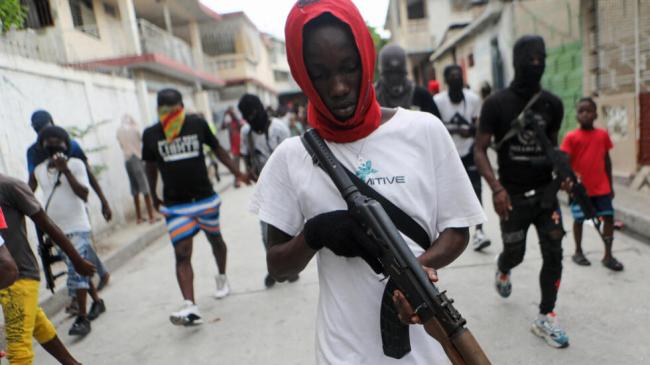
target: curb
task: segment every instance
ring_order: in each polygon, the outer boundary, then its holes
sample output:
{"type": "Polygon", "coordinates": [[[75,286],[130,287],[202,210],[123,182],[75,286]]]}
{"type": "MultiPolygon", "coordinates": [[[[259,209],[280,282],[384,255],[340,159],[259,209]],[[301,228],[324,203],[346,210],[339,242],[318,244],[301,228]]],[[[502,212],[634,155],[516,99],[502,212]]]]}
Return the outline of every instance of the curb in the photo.
{"type": "MultiPolygon", "coordinates": [[[[615,207],[615,219],[621,221],[624,225],[621,231],[625,233],[636,235],[642,237],[645,243],[650,243],[650,217],[638,213],[630,209],[615,207]]],[[[568,206],[568,198],[566,194],[559,194],[558,199],[563,205],[568,206]]]]}
{"type": "MultiPolygon", "coordinates": [[[[158,239],[166,234],[167,232],[164,222],[157,223],[144,233],[113,253],[107,258],[101,258],[109,272],[113,272],[126,264],[132,258],[150,246],[158,239]]],[[[50,318],[62,310],[63,310],[68,301],[67,288],[64,284],[56,290],[54,294],[43,300],[39,305],[48,317],[50,318]]],[[[230,183],[219,189],[217,189],[217,193],[221,194],[232,187],[234,183],[230,183]]]]}

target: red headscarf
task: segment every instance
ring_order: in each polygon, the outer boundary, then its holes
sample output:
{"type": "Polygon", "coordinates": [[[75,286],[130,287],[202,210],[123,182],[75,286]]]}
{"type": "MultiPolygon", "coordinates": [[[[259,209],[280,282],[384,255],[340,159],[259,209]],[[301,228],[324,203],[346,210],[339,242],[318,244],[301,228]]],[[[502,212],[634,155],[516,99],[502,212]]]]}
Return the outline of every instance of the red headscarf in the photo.
{"type": "Polygon", "coordinates": [[[292,75],[308,98],[308,123],[317,130],[324,139],[340,143],[351,142],[365,137],[379,127],[381,116],[381,110],[376,98],[373,83],[375,60],[375,49],[371,36],[363,19],[355,5],[349,0],[301,0],[296,3],[288,16],[285,28],[285,35],[288,60],[292,75]],[[358,102],[353,116],[345,121],[340,121],[332,115],[314,87],[309,77],[303,55],[303,30],[306,24],[325,13],[329,13],[350,27],[360,58],[362,70],[358,102]]]}

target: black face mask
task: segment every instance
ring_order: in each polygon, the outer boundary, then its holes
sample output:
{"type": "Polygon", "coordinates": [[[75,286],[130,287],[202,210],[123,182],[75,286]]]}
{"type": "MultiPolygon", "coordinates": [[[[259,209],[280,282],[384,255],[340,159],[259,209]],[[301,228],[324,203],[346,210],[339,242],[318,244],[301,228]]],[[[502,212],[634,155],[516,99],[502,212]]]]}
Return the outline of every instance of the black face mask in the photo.
{"type": "Polygon", "coordinates": [[[269,119],[267,114],[264,109],[256,109],[254,113],[250,120],[246,119],[250,125],[252,130],[256,132],[260,133],[265,131],[269,123],[269,119]]]}
{"type": "Polygon", "coordinates": [[[520,67],[521,79],[526,85],[534,86],[539,84],[543,75],[545,68],[545,64],[542,63],[537,65],[529,64],[523,65],[520,67]]]}
{"type": "Polygon", "coordinates": [[[64,153],[68,150],[62,145],[52,145],[54,146],[49,145],[47,146],[44,147],[44,148],[48,155],[49,156],[51,157],[59,153],[64,153]]]}
{"type": "Polygon", "coordinates": [[[461,102],[464,98],[463,89],[463,83],[462,79],[453,78],[448,80],[447,79],[448,89],[448,94],[452,102],[456,104],[461,102]]]}
{"type": "Polygon", "coordinates": [[[514,92],[525,97],[530,97],[541,90],[540,82],[545,69],[545,65],[544,61],[546,54],[544,40],[538,36],[522,36],[515,44],[513,51],[513,63],[515,71],[515,77],[510,87],[514,92]],[[533,64],[532,61],[535,57],[541,60],[541,64],[533,64]]]}

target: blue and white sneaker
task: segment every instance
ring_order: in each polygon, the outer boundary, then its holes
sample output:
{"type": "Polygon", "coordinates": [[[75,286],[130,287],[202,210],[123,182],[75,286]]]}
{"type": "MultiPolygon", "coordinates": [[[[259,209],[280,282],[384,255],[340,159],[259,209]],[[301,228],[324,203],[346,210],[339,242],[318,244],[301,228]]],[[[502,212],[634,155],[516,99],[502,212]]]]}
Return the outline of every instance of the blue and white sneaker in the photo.
{"type": "Polygon", "coordinates": [[[540,313],[538,317],[533,323],[531,329],[532,332],[539,337],[545,340],[548,345],[555,348],[565,348],[569,346],[569,339],[564,330],[559,325],[556,313],[552,312],[545,315],[540,313]]]}
{"type": "Polygon", "coordinates": [[[501,297],[505,298],[509,297],[512,291],[512,285],[510,279],[510,274],[509,272],[505,274],[501,272],[498,268],[495,275],[495,286],[497,291],[501,297]]]}

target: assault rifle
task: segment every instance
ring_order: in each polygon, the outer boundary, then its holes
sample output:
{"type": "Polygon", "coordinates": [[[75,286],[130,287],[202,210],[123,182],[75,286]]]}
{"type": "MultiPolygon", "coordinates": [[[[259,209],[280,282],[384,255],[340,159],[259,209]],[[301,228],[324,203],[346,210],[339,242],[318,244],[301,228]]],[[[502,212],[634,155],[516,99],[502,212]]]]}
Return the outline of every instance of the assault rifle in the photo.
{"type": "Polygon", "coordinates": [[[65,271],[54,274],[52,271],[52,265],[57,262],[62,261],[62,257],[60,255],[52,253],[54,246],[50,238],[46,236],[39,230],[37,230],[38,242],[39,240],[38,250],[41,260],[47,289],[54,293],[56,279],[66,274],[65,271]]]}
{"type": "Polygon", "coordinates": [[[598,219],[596,210],[587,194],[585,187],[578,179],[571,167],[568,155],[562,151],[550,141],[543,126],[545,125],[542,117],[538,114],[528,110],[514,121],[514,127],[521,130],[528,126],[532,128],[535,138],[543,150],[547,160],[553,167],[555,178],[543,195],[543,204],[549,204],[554,201],[555,197],[560,189],[561,184],[568,179],[573,184],[569,193],[571,199],[580,206],[585,218],[591,220],[603,241],[606,241],[600,228],[601,224],[598,219]]]}
{"type": "Polygon", "coordinates": [[[433,326],[444,333],[443,338],[438,339],[453,365],[487,365],[491,363],[469,330],[465,327],[466,321],[452,305],[453,301],[447,297],[444,291],[440,292],[427,276],[393,222],[379,202],[362,194],[316,131],[312,129],[303,134],[303,142],[313,160],[328,174],[346,202],[351,215],[366,231],[380,253],[378,258],[382,265],[383,272],[405,296],[425,326],[433,326]]]}

